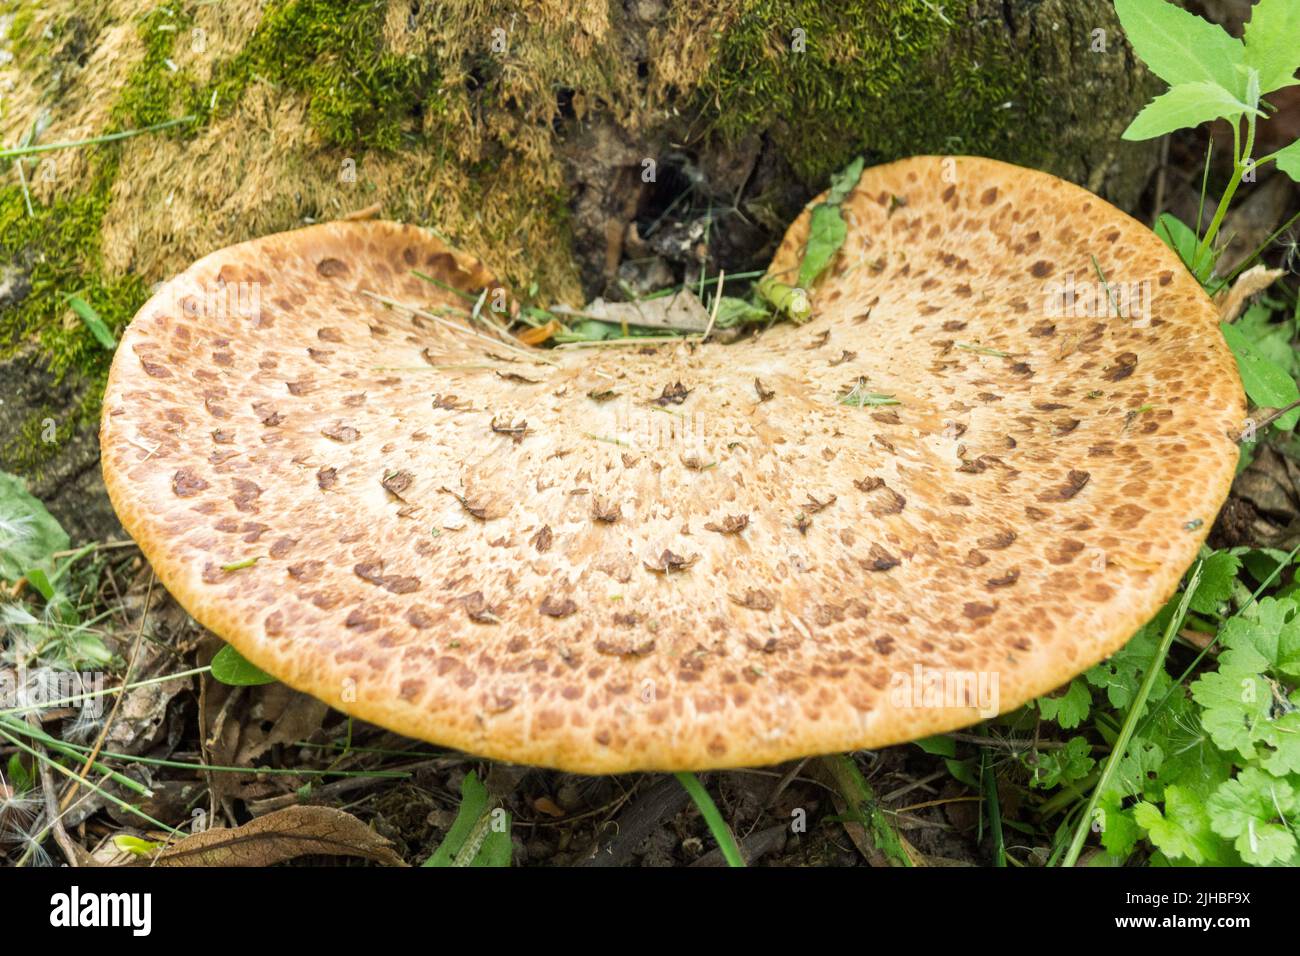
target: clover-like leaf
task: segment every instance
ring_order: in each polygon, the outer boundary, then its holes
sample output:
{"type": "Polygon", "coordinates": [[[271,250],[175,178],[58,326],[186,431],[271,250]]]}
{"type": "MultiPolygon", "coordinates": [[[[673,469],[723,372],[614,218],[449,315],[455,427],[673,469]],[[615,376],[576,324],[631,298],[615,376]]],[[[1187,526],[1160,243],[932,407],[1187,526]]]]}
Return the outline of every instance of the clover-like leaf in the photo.
{"type": "Polygon", "coordinates": [[[1209,813],[1200,799],[1175,785],[1166,789],[1164,810],[1144,800],[1133,807],[1134,819],[1147,833],[1151,843],[1170,858],[1185,858],[1196,864],[1228,863],[1231,856],[1226,845],[1212,829],[1209,813]]]}
{"type": "Polygon", "coordinates": [[[1076,679],[1069,684],[1064,694],[1040,697],[1036,702],[1041,714],[1045,719],[1054,720],[1064,729],[1076,728],[1087,716],[1091,708],[1092,699],[1086,683],[1082,680],[1076,679]]]}
{"type": "Polygon", "coordinates": [[[1094,814],[1094,824],[1100,831],[1100,842],[1107,852],[1118,857],[1127,857],[1132,851],[1140,834],[1139,828],[1132,810],[1124,810],[1118,797],[1102,797],[1094,814]]]}
{"type": "Polygon", "coordinates": [[[1193,697],[1203,708],[1202,723],[1216,745],[1224,750],[1235,751],[1248,760],[1255,756],[1255,743],[1268,733],[1271,709],[1271,691],[1266,681],[1256,674],[1222,670],[1205,674],[1190,686],[1193,697]]]}
{"type": "Polygon", "coordinates": [[[1245,862],[1259,866],[1290,859],[1297,849],[1295,837],[1284,823],[1295,803],[1295,791],[1288,782],[1270,776],[1249,766],[1235,778],[1222,784],[1206,803],[1214,833],[1234,840],[1234,846],[1245,862]]]}
{"type": "Polygon", "coordinates": [[[1237,573],[1241,566],[1241,560],[1239,556],[1229,551],[1217,551],[1205,558],[1202,564],[1202,576],[1199,586],[1191,599],[1190,608],[1199,614],[1217,614],[1231,596],[1237,573]]]}

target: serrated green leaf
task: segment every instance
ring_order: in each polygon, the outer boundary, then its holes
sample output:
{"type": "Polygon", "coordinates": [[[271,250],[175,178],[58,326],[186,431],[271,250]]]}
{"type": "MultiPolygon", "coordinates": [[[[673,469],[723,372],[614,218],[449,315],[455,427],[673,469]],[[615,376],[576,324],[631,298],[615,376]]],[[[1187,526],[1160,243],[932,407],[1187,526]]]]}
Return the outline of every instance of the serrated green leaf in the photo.
{"type": "Polygon", "coordinates": [[[1245,65],[1259,70],[1261,93],[1265,94],[1296,83],[1295,74],[1300,67],[1300,4],[1292,0],[1258,0],[1244,29],[1245,65]]]}
{"type": "Polygon", "coordinates": [[[277,680],[247,660],[232,646],[227,645],[218,650],[211,663],[211,673],[213,678],[224,684],[236,686],[254,686],[273,683],[277,680]]]}
{"type": "Polygon", "coordinates": [[[42,503],[28,492],[22,479],[0,470],[0,579],[16,581],[31,569],[48,567],[53,553],[69,549],[69,539],[59,523],[47,510],[42,503]]]}
{"type": "Polygon", "coordinates": [[[1207,801],[1212,830],[1221,836],[1234,840],[1234,847],[1246,863],[1264,865],[1289,859],[1297,850],[1295,837],[1278,820],[1286,820],[1295,804],[1295,791],[1287,781],[1272,777],[1252,767],[1247,767],[1237,777],[1222,784],[1207,801]]]}
{"type": "Polygon", "coordinates": [[[1228,551],[1217,551],[1206,558],[1202,564],[1202,576],[1200,585],[1191,600],[1190,606],[1193,611],[1203,614],[1218,614],[1230,599],[1237,573],[1241,566],[1241,559],[1236,555],[1228,551]]]}
{"type": "Polygon", "coordinates": [[[1290,620],[1295,617],[1296,605],[1292,599],[1267,597],[1261,599],[1254,605],[1224,623],[1219,632],[1220,655],[1219,668],[1222,673],[1261,674],[1269,669],[1277,657],[1280,632],[1293,625],[1290,620]]]}
{"type": "MultiPolygon", "coordinates": [[[[1105,690],[1109,704],[1117,710],[1126,711],[1134,698],[1157,647],[1159,637],[1171,608],[1167,605],[1152,622],[1140,629],[1133,638],[1112,656],[1085,672],[1084,677],[1091,685],[1105,690]]],[[[1162,699],[1171,680],[1163,670],[1158,674],[1153,684],[1151,697],[1162,699]]],[[[1150,702],[1150,698],[1143,706],[1142,716],[1150,702]]]]}
{"type": "Polygon", "coordinates": [[[1273,720],[1269,732],[1261,743],[1267,749],[1260,761],[1260,766],[1269,773],[1279,778],[1300,773],[1300,711],[1293,711],[1277,717],[1273,720]]]}
{"type": "Polygon", "coordinates": [[[1094,824],[1100,832],[1100,842],[1106,851],[1120,858],[1127,857],[1132,851],[1140,835],[1140,831],[1132,811],[1123,809],[1118,799],[1114,797],[1103,797],[1099,802],[1094,815],[1094,824]]]}
{"type": "Polygon", "coordinates": [[[1277,167],[1294,181],[1300,183],[1300,140],[1297,141],[1278,151],[1274,154],[1277,167]]]}
{"type": "Polygon", "coordinates": [[[1091,707],[1091,694],[1084,680],[1075,679],[1069,685],[1064,694],[1057,696],[1047,696],[1038,698],[1036,702],[1042,716],[1046,719],[1055,721],[1064,729],[1074,729],[1087,717],[1091,707]]]}
{"type": "Polygon", "coordinates": [[[1071,783],[1082,779],[1096,766],[1096,760],[1090,756],[1091,746],[1086,739],[1080,736],[1076,736],[1069,739],[1064,747],[1053,750],[1042,750],[1035,753],[1032,782],[1034,786],[1044,789],[1050,789],[1062,784],[1071,783]]]}
{"type": "Polygon", "coordinates": [[[1193,698],[1202,708],[1202,725],[1217,746],[1226,751],[1235,751],[1248,761],[1255,756],[1255,744],[1267,731],[1270,719],[1271,695],[1266,680],[1255,674],[1217,671],[1202,675],[1190,688],[1193,698]]]}
{"type": "Polygon", "coordinates": [[[1163,810],[1151,803],[1143,801],[1133,806],[1134,821],[1146,831],[1151,843],[1171,858],[1185,858],[1196,864],[1222,864],[1230,861],[1226,844],[1212,830],[1208,813],[1202,801],[1177,786],[1167,788],[1163,810]]]}
{"type": "Polygon", "coordinates": [[[1164,750],[1154,741],[1134,738],[1118,764],[1107,793],[1102,796],[1114,796],[1118,798],[1141,795],[1151,798],[1159,797],[1159,789],[1156,783],[1156,778],[1164,759],[1164,750]]]}
{"type": "MultiPolygon", "coordinates": [[[[1281,408],[1300,399],[1300,392],[1295,381],[1285,369],[1260,354],[1240,330],[1230,323],[1220,323],[1220,329],[1236,360],[1246,393],[1254,404],[1261,407],[1281,408]]],[[[1292,430],[1300,418],[1300,409],[1295,409],[1278,420],[1275,425],[1282,430],[1292,430]]]]}
{"type": "Polygon", "coordinates": [[[1116,0],[1115,9],[1130,44],[1138,55],[1156,75],[1171,85],[1204,82],[1216,84],[1239,100],[1246,96],[1245,45],[1221,28],[1164,0],[1116,0]]]}
{"type": "Polygon", "coordinates": [[[1161,800],[1168,786],[1178,785],[1186,792],[1204,798],[1231,775],[1232,769],[1231,757],[1214,744],[1207,730],[1201,724],[1201,710],[1181,686],[1170,699],[1148,731],[1149,735],[1162,741],[1167,755],[1160,768],[1157,784],[1161,800]]]}
{"type": "Polygon", "coordinates": [[[1180,129],[1188,129],[1219,118],[1234,119],[1252,111],[1249,106],[1214,82],[1181,83],[1158,96],[1139,113],[1122,135],[1124,140],[1137,141],[1152,139],[1180,129]]]}
{"type": "Polygon", "coordinates": [[[1300,607],[1293,599],[1268,597],[1260,600],[1249,611],[1226,621],[1220,632],[1220,643],[1224,649],[1219,658],[1220,670],[1260,674],[1267,672],[1289,674],[1300,671],[1300,607]]]}

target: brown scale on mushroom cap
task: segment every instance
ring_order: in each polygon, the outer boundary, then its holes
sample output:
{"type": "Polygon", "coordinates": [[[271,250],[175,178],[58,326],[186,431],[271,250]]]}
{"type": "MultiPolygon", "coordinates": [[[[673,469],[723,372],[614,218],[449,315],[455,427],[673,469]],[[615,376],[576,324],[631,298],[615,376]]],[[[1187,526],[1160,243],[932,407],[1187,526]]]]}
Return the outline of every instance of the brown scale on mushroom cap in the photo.
{"type": "MultiPolygon", "coordinates": [[[[914,676],[962,672],[997,680],[999,711],[1050,691],[1118,648],[1172,593],[1226,496],[1238,453],[1228,434],[1244,416],[1244,395],[1209,301],[1170,251],[1143,226],[1081,189],[1043,174],[982,159],[917,158],[868,170],[844,204],[849,240],[814,291],[808,327],[778,326],[742,344],[539,352],[531,357],[379,303],[362,290],[425,306],[464,307],[463,299],[410,275],[415,267],[474,294],[493,281],[485,268],[415,227],[357,222],[319,225],[218,251],[173,280],[134,318],[115,357],[101,426],[105,477],[115,508],[170,590],[194,616],[267,671],[347,712],[406,734],[496,758],[586,772],[727,767],[906,741],[977,721],[977,706],[932,706],[907,689],[914,676]],[[1150,281],[1149,319],[1048,314],[1049,282],[1096,280],[1093,257],[1110,284],[1150,281]],[[197,314],[185,304],[221,283],[258,282],[261,314],[197,314]],[[843,403],[846,381],[898,401],[880,408],[843,403]]],[[[791,226],[770,271],[794,276],[809,226],[807,213],[791,226]]]]}

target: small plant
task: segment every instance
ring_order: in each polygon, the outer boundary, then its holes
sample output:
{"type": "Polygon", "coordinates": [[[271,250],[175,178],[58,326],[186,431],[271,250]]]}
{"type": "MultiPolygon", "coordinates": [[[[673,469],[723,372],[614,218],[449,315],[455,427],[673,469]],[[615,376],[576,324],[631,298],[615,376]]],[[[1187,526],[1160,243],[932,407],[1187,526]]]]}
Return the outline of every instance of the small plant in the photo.
{"type": "Polygon", "coordinates": [[[423,865],[427,867],[509,867],[511,862],[512,848],[510,835],[511,815],[502,808],[492,808],[488,790],[471,770],[464,778],[461,788],[462,801],[456,817],[442,842],[434,853],[423,865]]]}
{"type": "MultiPolygon", "coordinates": [[[[1300,862],[1295,820],[1300,804],[1300,607],[1294,582],[1275,588],[1297,552],[1236,548],[1204,553],[1179,594],[1121,650],[1057,692],[987,726],[1015,756],[1000,772],[1012,786],[1021,786],[1043,824],[1056,827],[1050,861],[1073,866],[1090,838],[1100,843],[1101,859],[1115,866],[1134,860],[1181,865],[1295,865],[1300,862]],[[1170,672],[1175,638],[1191,660],[1170,672]],[[1202,667],[1211,650],[1218,651],[1217,666],[1202,667]]],[[[973,787],[972,761],[948,760],[949,771],[973,787]]],[[[923,743],[927,751],[956,757],[955,745],[939,748],[933,739],[923,743]]]]}
{"type": "Polygon", "coordinates": [[[1233,172],[1204,235],[1194,232],[1172,216],[1162,216],[1156,232],[1180,254],[1192,274],[1211,289],[1225,284],[1212,278],[1219,253],[1214,244],[1240,183],[1252,179],[1255,170],[1271,162],[1293,179],[1300,183],[1300,140],[1264,157],[1254,158],[1257,121],[1273,108],[1261,97],[1297,83],[1295,73],[1300,67],[1300,7],[1291,0],[1259,0],[1240,40],[1219,27],[1164,0],[1116,0],[1115,9],[1132,47],[1151,70],[1171,87],[1142,110],[1122,136],[1129,140],[1146,140],[1222,118],[1234,126],[1233,172]]]}

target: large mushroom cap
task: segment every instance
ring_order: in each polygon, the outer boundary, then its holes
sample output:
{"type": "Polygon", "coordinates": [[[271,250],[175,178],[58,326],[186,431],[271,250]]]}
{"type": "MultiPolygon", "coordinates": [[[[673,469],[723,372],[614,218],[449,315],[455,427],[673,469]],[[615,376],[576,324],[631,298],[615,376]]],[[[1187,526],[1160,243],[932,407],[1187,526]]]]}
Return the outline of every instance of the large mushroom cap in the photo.
{"type": "MultiPolygon", "coordinates": [[[[1117,649],[1172,594],[1226,496],[1238,453],[1230,435],[1245,414],[1239,379],[1208,299],[1170,251],[1140,224],[1083,190],[1047,175],[980,158],[917,158],[868,170],[843,204],[849,239],[813,293],[812,321],[778,326],[739,344],[530,351],[475,337],[375,299],[465,308],[461,296],[412,275],[413,267],[475,294],[493,281],[487,270],[417,228],[383,223],[331,223],[245,243],[208,255],[159,291],[127,329],[112,369],[102,428],[104,471],[114,506],[167,587],[196,618],[265,670],[345,711],[399,732],[496,758],[586,772],[727,767],[900,742],[965,725],[1050,691],[1117,649]],[[1087,295],[1100,279],[1126,316],[1087,295]]],[[[792,274],[809,231],[807,213],[791,227],[771,271],[792,274]]]]}

